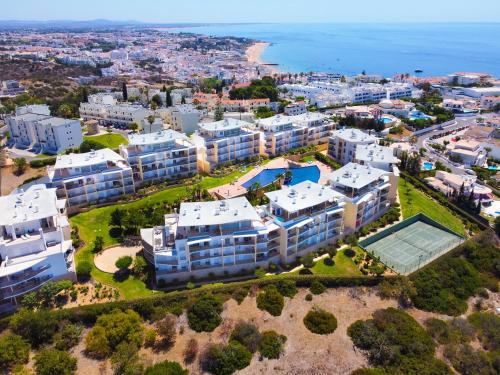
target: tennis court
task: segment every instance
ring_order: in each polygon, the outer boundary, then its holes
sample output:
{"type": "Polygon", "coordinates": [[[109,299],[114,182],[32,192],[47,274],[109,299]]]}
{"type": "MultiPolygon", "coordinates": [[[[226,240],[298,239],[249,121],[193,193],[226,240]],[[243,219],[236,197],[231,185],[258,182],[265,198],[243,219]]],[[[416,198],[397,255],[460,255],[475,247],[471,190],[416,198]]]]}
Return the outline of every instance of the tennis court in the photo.
{"type": "Polygon", "coordinates": [[[365,240],[360,242],[360,246],[370,253],[380,258],[382,262],[395,271],[401,274],[406,275],[413,272],[462,243],[464,239],[447,228],[429,218],[423,214],[419,214],[379,233],[365,240]]]}

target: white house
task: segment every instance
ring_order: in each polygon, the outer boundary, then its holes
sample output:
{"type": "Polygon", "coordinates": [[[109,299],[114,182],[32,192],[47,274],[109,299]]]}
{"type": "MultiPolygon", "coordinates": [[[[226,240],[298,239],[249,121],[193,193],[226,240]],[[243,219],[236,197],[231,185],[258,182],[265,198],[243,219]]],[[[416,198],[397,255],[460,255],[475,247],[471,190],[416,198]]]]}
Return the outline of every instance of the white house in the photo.
{"type": "Polygon", "coordinates": [[[344,165],[355,160],[356,153],[356,149],[358,145],[369,145],[378,143],[378,138],[355,128],[344,128],[333,131],[331,137],[329,138],[328,151],[328,155],[339,162],[344,165]]]}
{"type": "Polygon", "coordinates": [[[294,123],[291,116],[276,115],[271,117],[257,120],[255,125],[259,128],[263,135],[264,143],[263,153],[270,155],[279,155],[287,152],[295,148],[303,147],[307,145],[308,138],[308,134],[306,126],[294,123]]]}
{"type": "Polygon", "coordinates": [[[355,154],[354,161],[362,165],[369,165],[375,168],[381,169],[387,171],[392,171],[393,167],[400,161],[395,155],[395,149],[390,147],[381,146],[376,144],[369,144],[367,145],[357,145],[355,154]]]}
{"type": "Polygon", "coordinates": [[[75,280],[75,270],[73,260],[73,248],[70,234],[71,230],[66,213],[66,200],[57,198],[55,189],[49,189],[42,185],[33,185],[25,191],[17,190],[9,195],[0,197],[0,210],[2,214],[0,218],[0,312],[9,312],[19,304],[23,295],[38,288],[50,280],[65,278],[75,280]]]}

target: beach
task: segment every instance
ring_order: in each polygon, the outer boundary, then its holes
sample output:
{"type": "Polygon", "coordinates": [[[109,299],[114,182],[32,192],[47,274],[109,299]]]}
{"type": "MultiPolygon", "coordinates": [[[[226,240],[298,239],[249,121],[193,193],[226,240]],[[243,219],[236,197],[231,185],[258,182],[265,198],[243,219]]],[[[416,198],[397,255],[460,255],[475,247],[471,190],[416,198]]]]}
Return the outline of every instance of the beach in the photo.
{"type": "Polygon", "coordinates": [[[247,59],[250,63],[254,63],[263,66],[266,70],[268,72],[272,74],[276,73],[280,73],[280,70],[276,67],[278,66],[274,66],[264,65],[268,63],[262,59],[262,55],[265,50],[270,44],[266,42],[256,42],[246,49],[246,55],[247,59]]]}

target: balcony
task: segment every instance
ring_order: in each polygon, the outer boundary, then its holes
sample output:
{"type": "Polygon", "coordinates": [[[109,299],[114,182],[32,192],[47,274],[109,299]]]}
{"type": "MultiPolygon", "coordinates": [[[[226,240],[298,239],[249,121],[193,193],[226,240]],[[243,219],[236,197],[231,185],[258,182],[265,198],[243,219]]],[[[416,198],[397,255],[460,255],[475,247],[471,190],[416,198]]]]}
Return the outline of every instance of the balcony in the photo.
{"type": "Polygon", "coordinates": [[[8,287],[0,290],[0,298],[2,299],[14,297],[24,294],[39,287],[43,284],[51,279],[53,275],[44,275],[46,276],[39,277],[13,287],[8,287]]]}
{"type": "Polygon", "coordinates": [[[219,252],[211,254],[210,253],[202,255],[198,254],[191,254],[190,256],[192,261],[204,259],[215,258],[222,256],[223,255],[219,252]]]}
{"type": "Polygon", "coordinates": [[[50,264],[47,264],[35,269],[31,268],[15,274],[5,277],[0,280],[0,288],[2,288],[14,285],[24,281],[30,279],[35,276],[50,268],[50,264]]]}

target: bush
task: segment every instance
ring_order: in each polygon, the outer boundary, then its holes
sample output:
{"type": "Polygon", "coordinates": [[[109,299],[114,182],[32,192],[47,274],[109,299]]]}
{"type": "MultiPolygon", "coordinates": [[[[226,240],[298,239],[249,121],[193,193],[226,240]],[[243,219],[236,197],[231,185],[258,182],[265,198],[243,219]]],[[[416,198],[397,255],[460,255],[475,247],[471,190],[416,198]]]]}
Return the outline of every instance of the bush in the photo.
{"type": "Polygon", "coordinates": [[[310,290],[312,294],[316,295],[320,295],[321,294],[326,290],[326,286],[322,283],[319,281],[313,281],[310,286],[310,290]]]}
{"type": "Polygon", "coordinates": [[[355,250],[351,248],[348,248],[344,250],[344,255],[351,258],[355,256],[356,254],[355,250]]]}
{"type": "Polygon", "coordinates": [[[51,157],[49,158],[39,159],[30,161],[29,163],[31,168],[42,168],[49,165],[54,165],[56,162],[57,158],[55,157],[51,157]]]}
{"type": "Polygon", "coordinates": [[[187,342],[186,347],[183,353],[185,363],[191,363],[195,360],[198,353],[199,348],[197,340],[193,338],[192,338],[187,342]]]}
{"type": "Polygon", "coordinates": [[[145,335],[144,345],[147,347],[152,347],[154,346],[156,342],[157,334],[155,329],[146,329],[144,337],[145,335]]]}
{"type": "Polygon", "coordinates": [[[324,310],[318,308],[314,308],[307,313],[303,320],[304,324],[308,330],[314,333],[319,334],[329,334],[334,332],[337,327],[337,320],[334,315],[324,310]]]}
{"type": "Polygon", "coordinates": [[[284,298],[282,294],[278,291],[277,287],[273,285],[269,285],[262,291],[257,295],[257,307],[262,310],[269,312],[272,316],[280,316],[284,305],[284,298]]]}
{"type": "Polygon", "coordinates": [[[187,315],[190,328],[198,332],[211,332],[221,323],[222,319],[220,315],[223,309],[222,303],[211,295],[205,295],[197,300],[188,310],[187,315]]]}
{"type": "Polygon", "coordinates": [[[280,335],[274,331],[266,331],[262,333],[261,341],[259,345],[259,352],[263,357],[271,359],[278,359],[282,353],[284,349],[284,345],[287,339],[285,335],[280,335]]]}
{"type": "Polygon", "coordinates": [[[216,375],[229,375],[248,366],[251,361],[252,355],[242,344],[232,341],[227,346],[217,345],[210,346],[204,354],[204,358],[202,360],[202,369],[216,375]]]}
{"type": "Polygon", "coordinates": [[[165,361],[156,364],[146,369],[144,375],[188,375],[188,370],[183,369],[179,363],[172,361],[165,361]]]}
{"type": "Polygon", "coordinates": [[[132,257],[128,256],[121,256],[115,263],[115,265],[118,269],[122,271],[127,269],[132,265],[133,259],[132,257]]]}
{"type": "Polygon", "coordinates": [[[49,310],[41,310],[36,313],[25,309],[21,309],[10,318],[10,327],[14,333],[18,334],[31,343],[32,346],[36,347],[47,344],[52,342],[52,338],[56,331],[58,323],[54,315],[49,310]]]}
{"type": "Polygon", "coordinates": [[[116,348],[114,352],[111,357],[111,363],[115,374],[132,375],[141,375],[143,371],[143,365],[139,362],[138,349],[139,349],[135,343],[121,342],[116,348]]]}
{"type": "Polygon", "coordinates": [[[48,348],[40,351],[35,357],[35,369],[37,375],[69,375],[74,374],[77,368],[77,360],[67,352],[48,348]]]}
{"type": "Polygon", "coordinates": [[[83,282],[85,282],[89,280],[91,275],[92,268],[92,264],[90,262],[86,261],[81,261],[83,262],[78,262],[76,269],[77,277],[78,277],[78,281],[83,282]]]}
{"type": "Polygon", "coordinates": [[[313,295],[309,293],[305,296],[305,300],[310,302],[311,301],[313,300],[313,295]]]}
{"type": "Polygon", "coordinates": [[[330,257],[326,257],[325,259],[324,257],[323,263],[327,266],[334,266],[335,264],[334,260],[330,257]]]}
{"type": "Polygon", "coordinates": [[[475,350],[469,345],[446,345],[444,352],[445,357],[449,360],[454,368],[461,374],[488,375],[495,373],[489,359],[487,353],[481,350],[475,350]]]}
{"type": "Polygon", "coordinates": [[[491,351],[495,351],[500,349],[500,317],[490,312],[477,312],[469,316],[468,320],[474,328],[475,327],[478,332],[478,337],[484,348],[491,351]]]}
{"type": "Polygon", "coordinates": [[[170,346],[174,344],[176,337],[176,318],[172,315],[168,315],[162,320],[156,323],[156,329],[158,333],[162,340],[162,344],[166,346],[170,346]]]}
{"type": "Polygon", "coordinates": [[[285,297],[293,298],[298,292],[298,290],[296,286],[295,282],[296,281],[283,279],[278,281],[277,286],[278,291],[285,297]]]}
{"type": "Polygon", "coordinates": [[[66,323],[61,331],[55,334],[54,337],[55,348],[59,350],[68,351],[79,343],[82,331],[82,326],[70,323],[66,323]]]}
{"type": "Polygon", "coordinates": [[[300,258],[300,261],[304,268],[308,269],[314,267],[314,257],[311,253],[307,255],[300,258]]]}
{"type": "Polygon", "coordinates": [[[247,348],[250,352],[255,353],[259,346],[261,339],[261,335],[259,332],[257,327],[253,324],[240,321],[236,325],[230,337],[230,341],[236,341],[240,343],[247,348]]]}
{"type": "Polygon", "coordinates": [[[89,333],[86,338],[86,349],[88,353],[96,357],[101,358],[109,355],[117,346],[123,342],[136,345],[138,348],[143,343],[141,317],[134,311],[129,309],[125,311],[115,310],[108,314],[100,315],[96,323],[89,333]]]}
{"type": "Polygon", "coordinates": [[[0,337],[0,368],[7,369],[15,365],[27,363],[29,359],[30,348],[30,344],[24,339],[20,336],[13,334],[8,334],[0,337]]]}
{"type": "Polygon", "coordinates": [[[245,298],[247,297],[249,290],[249,288],[247,287],[238,287],[232,294],[232,298],[236,300],[238,304],[238,305],[242,303],[245,298]]]}

